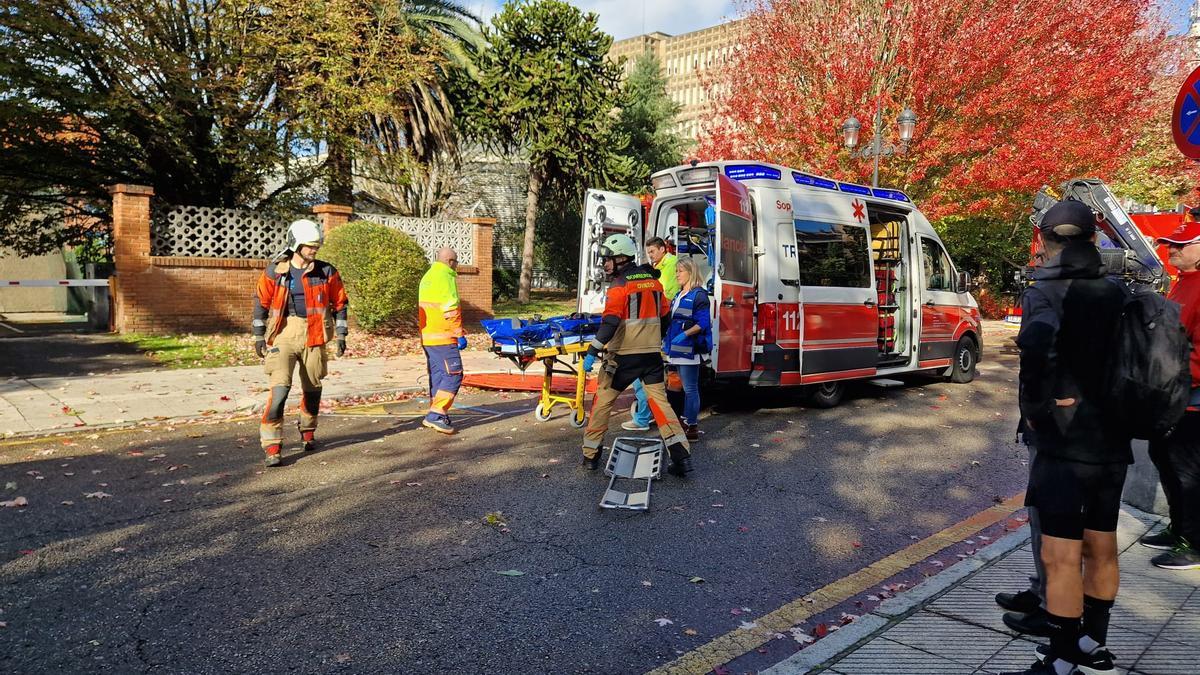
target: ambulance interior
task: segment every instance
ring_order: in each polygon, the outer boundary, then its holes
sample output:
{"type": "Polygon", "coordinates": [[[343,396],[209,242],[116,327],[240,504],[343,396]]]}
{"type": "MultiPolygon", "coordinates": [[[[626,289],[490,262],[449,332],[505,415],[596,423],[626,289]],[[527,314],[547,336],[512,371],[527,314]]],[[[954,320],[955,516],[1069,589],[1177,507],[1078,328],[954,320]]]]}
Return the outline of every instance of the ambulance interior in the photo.
{"type": "Polygon", "coordinates": [[[695,194],[656,205],[658,211],[651,216],[650,222],[655,224],[654,236],[659,236],[674,247],[678,258],[691,258],[696,264],[702,279],[702,286],[711,294],[714,288],[712,239],[714,232],[706,214],[715,205],[713,195],[695,194]]]}
{"type": "Polygon", "coordinates": [[[904,212],[872,204],[868,210],[871,242],[871,253],[874,270],[877,301],[879,332],[878,336],[879,366],[901,365],[909,361],[911,338],[911,312],[907,310],[911,304],[912,272],[911,255],[908,250],[908,223],[904,212]]]}

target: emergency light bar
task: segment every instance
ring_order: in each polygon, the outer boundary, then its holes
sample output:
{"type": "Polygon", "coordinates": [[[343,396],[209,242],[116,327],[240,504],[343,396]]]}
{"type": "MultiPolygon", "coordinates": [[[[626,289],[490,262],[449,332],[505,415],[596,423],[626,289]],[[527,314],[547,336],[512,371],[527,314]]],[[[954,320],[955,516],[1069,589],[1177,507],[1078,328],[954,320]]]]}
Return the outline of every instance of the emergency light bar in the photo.
{"type": "Polygon", "coordinates": [[[792,177],[797,184],[834,190],[838,189],[836,181],[798,172],[792,172],[792,177]]]}
{"type": "Polygon", "coordinates": [[[763,179],[774,180],[780,180],[781,176],[781,172],[777,169],[768,166],[758,165],[728,165],[725,169],[725,175],[729,178],[735,180],[763,179]]]}
{"type": "Polygon", "coordinates": [[[874,196],[881,198],[905,202],[910,202],[909,198],[902,192],[894,190],[875,188],[871,190],[874,196]]]}
{"type": "Polygon", "coordinates": [[[843,192],[865,196],[872,196],[871,188],[854,184],[846,183],[838,183],[839,190],[843,192]]]}

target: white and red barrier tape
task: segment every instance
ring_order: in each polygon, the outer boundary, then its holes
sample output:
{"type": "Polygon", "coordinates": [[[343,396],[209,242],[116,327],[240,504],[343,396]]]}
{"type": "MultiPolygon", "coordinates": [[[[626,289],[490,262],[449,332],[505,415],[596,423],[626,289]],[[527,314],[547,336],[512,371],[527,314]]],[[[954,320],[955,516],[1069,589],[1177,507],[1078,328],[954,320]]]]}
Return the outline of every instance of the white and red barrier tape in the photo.
{"type": "Polygon", "coordinates": [[[93,287],[103,287],[109,285],[109,279],[65,279],[61,280],[39,279],[33,280],[0,280],[0,287],[78,287],[82,286],[93,287]]]}

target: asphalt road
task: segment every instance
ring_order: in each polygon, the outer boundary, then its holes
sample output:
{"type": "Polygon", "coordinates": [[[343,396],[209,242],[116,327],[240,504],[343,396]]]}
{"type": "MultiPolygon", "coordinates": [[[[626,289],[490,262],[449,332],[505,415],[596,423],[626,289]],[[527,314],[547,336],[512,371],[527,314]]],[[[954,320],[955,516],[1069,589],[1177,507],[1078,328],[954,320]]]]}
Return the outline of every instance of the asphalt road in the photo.
{"type": "Polygon", "coordinates": [[[623,513],[597,509],[605,478],[578,468],[580,433],[560,418],[537,424],[527,395],[473,393],[461,398],[460,434],[450,439],[416,427],[417,401],[323,418],[321,451],[267,471],[261,466],[255,421],[192,425],[0,446],[0,501],[25,496],[29,506],[0,510],[0,672],[176,672],[635,673],[652,669],[740,625],[863,567],[1024,489],[1025,451],[1012,442],[1015,423],[1015,361],[1004,335],[992,335],[980,378],[968,386],[931,382],[898,388],[861,387],[837,409],[819,410],[798,406],[793,396],[726,391],[705,420],[691,480],[668,477],[656,485],[650,513],[623,513]]]}

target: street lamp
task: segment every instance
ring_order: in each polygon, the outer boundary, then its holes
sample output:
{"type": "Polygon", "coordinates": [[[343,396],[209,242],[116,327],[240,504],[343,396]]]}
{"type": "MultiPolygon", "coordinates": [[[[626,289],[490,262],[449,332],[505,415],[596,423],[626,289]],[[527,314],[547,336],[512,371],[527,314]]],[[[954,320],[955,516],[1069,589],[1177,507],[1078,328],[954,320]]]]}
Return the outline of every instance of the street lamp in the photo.
{"type": "Polygon", "coordinates": [[[897,119],[900,145],[883,144],[882,121],[882,107],[876,110],[873,140],[870,145],[856,151],[862,125],[853,115],[842,124],[843,141],[846,148],[853,151],[854,156],[874,159],[872,186],[877,188],[880,156],[889,156],[907,152],[914,135],[918,118],[911,108],[906,107],[897,119]]]}

